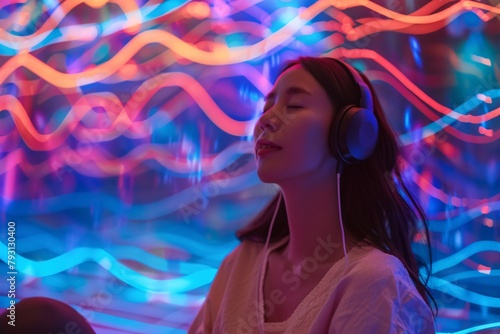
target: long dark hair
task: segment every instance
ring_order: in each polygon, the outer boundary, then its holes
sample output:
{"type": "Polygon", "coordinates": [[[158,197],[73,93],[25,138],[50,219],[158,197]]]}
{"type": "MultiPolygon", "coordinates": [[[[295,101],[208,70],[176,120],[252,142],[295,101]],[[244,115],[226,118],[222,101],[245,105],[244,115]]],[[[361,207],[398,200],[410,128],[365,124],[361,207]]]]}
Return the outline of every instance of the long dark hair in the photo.
{"type": "MultiPolygon", "coordinates": [[[[384,252],[397,257],[402,263],[411,277],[418,291],[427,304],[431,307],[431,299],[437,314],[437,306],[427,286],[429,277],[421,277],[415,255],[412,250],[411,243],[420,230],[426,235],[430,266],[432,262],[432,257],[427,219],[423,209],[405,184],[401,174],[401,157],[400,146],[385,117],[383,110],[371,84],[364,74],[360,74],[372,93],[374,113],[379,123],[379,137],[374,151],[370,157],[356,164],[345,164],[340,181],[342,218],[346,234],[352,241],[361,240],[384,252]]],[[[300,57],[296,60],[287,63],[279,73],[298,63],[313,76],[326,92],[335,110],[339,110],[348,105],[358,105],[361,98],[359,88],[352,76],[344,69],[339,60],[331,58],[300,57]]],[[[235,233],[240,241],[247,240],[265,242],[278,200],[278,195],[270,203],[250,224],[235,233]]],[[[276,241],[289,234],[288,220],[284,201],[281,201],[274,224],[270,241],[276,241]]]]}

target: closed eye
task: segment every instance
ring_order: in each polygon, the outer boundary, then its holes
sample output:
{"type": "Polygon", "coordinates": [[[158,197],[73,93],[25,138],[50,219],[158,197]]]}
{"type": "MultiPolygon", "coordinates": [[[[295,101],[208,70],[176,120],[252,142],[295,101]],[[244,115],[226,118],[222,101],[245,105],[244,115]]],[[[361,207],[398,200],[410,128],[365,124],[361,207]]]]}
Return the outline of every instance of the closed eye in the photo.
{"type": "MultiPolygon", "coordinates": [[[[295,105],[287,105],[286,107],[289,109],[299,109],[303,108],[303,106],[295,105]]],[[[264,109],[261,113],[261,115],[265,113],[270,109],[272,108],[270,107],[266,108],[264,108],[264,109]]]]}

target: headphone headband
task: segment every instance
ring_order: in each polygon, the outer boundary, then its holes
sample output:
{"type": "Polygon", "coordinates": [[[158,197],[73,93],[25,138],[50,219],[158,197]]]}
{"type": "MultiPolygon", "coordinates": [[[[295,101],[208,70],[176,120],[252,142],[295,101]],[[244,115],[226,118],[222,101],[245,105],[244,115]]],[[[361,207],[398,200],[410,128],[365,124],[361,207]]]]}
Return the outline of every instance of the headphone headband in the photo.
{"type": "Polygon", "coordinates": [[[352,78],[359,88],[361,97],[359,107],[373,111],[373,100],[371,92],[369,88],[357,70],[349,64],[338,59],[335,59],[345,70],[348,75],[352,78]]]}

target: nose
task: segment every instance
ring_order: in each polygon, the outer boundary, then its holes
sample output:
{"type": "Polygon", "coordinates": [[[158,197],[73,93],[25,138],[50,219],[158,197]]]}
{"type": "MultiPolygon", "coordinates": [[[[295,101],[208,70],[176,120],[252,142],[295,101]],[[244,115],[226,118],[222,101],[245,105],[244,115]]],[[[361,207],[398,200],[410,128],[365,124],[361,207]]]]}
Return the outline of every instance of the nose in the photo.
{"type": "Polygon", "coordinates": [[[262,115],[261,116],[257,122],[256,129],[256,130],[265,131],[265,130],[273,132],[277,130],[279,126],[279,122],[277,118],[274,114],[274,108],[271,108],[271,109],[267,111],[262,115]]]}
{"type": "Polygon", "coordinates": [[[263,114],[257,121],[255,124],[254,129],[254,140],[257,140],[263,132],[267,132],[272,133],[275,131],[274,127],[271,122],[269,117],[266,118],[263,114]]]}

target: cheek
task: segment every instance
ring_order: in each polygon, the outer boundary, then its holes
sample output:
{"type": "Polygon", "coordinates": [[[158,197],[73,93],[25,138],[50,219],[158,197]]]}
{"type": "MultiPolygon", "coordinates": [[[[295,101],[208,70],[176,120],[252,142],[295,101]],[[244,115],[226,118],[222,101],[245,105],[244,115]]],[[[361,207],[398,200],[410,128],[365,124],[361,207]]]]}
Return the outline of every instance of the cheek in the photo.
{"type": "Polygon", "coordinates": [[[296,144],[298,144],[306,150],[310,152],[315,153],[323,150],[328,147],[329,133],[329,129],[323,124],[314,123],[308,126],[304,126],[301,130],[297,131],[296,135],[293,139],[296,144]]]}

